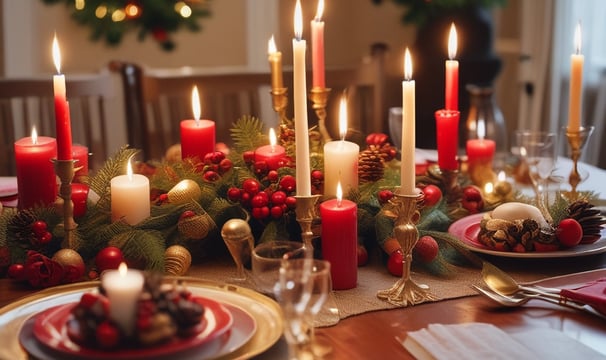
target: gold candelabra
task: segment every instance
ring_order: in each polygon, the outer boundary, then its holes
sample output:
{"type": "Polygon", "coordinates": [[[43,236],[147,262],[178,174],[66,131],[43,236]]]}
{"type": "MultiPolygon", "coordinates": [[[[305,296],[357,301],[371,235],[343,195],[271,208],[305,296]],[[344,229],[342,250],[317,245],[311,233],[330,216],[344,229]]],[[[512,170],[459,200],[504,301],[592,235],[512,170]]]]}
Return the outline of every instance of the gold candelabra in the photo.
{"type": "Polygon", "coordinates": [[[571,191],[567,193],[567,196],[572,199],[576,199],[578,197],[577,188],[578,184],[583,180],[578,169],[578,162],[585,146],[595,127],[591,126],[587,128],[582,127],[577,131],[569,131],[567,128],[565,132],[568,141],[570,152],[570,156],[573,162],[573,166],[569,178],[569,182],[571,186],[571,191]]]}
{"type": "Polygon", "coordinates": [[[54,160],[55,172],[60,181],[59,196],[57,200],[58,208],[63,217],[64,242],[63,246],[73,250],[75,246],[73,233],[76,229],[77,225],[73,217],[73,203],[71,197],[72,192],[71,185],[75,172],[74,160],[54,160]]]}
{"type": "Polygon", "coordinates": [[[273,88],[270,92],[272,96],[272,103],[274,111],[279,115],[281,122],[286,116],[286,108],[288,104],[288,88],[273,88]]]}
{"type": "Polygon", "coordinates": [[[300,226],[306,257],[313,257],[313,251],[314,251],[312,242],[314,235],[312,228],[313,221],[318,217],[317,205],[320,195],[301,196],[297,195],[296,197],[296,205],[295,209],[296,219],[300,226]]]}
{"type": "Polygon", "coordinates": [[[312,106],[318,118],[318,128],[321,135],[325,143],[331,141],[331,137],[327,130],[326,125],[326,119],[327,115],[326,108],[328,99],[331,89],[329,88],[313,87],[310,91],[309,95],[311,100],[313,104],[312,106]]]}
{"type": "Polygon", "coordinates": [[[401,247],[404,255],[402,276],[391,288],[384,290],[378,291],[377,297],[394,305],[401,306],[406,306],[420,303],[431,300],[437,300],[438,298],[429,292],[429,287],[425,285],[415,283],[411,278],[412,251],[419,238],[419,233],[415,223],[420,217],[418,213],[417,204],[423,195],[403,195],[396,192],[390,202],[395,207],[394,235],[401,247]]]}

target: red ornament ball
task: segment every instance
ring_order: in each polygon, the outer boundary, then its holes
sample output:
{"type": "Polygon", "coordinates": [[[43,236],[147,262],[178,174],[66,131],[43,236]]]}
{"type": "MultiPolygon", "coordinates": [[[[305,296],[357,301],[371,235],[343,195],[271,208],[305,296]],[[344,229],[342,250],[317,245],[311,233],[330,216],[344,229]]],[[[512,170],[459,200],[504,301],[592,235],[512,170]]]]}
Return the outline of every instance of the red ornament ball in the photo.
{"type": "Polygon", "coordinates": [[[19,281],[25,280],[26,274],[25,268],[23,264],[16,263],[11,265],[10,265],[8,269],[8,277],[16,280],[19,281]]]}
{"type": "Polygon", "coordinates": [[[109,246],[99,251],[95,258],[95,264],[99,272],[112,269],[117,269],[124,260],[122,251],[118,248],[113,246],[109,246]]]}
{"type": "Polygon", "coordinates": [[[399,277],[401,277],[403,272],[403,261],[404,259],[402,250],[399,249],[392,252],[389,257],[387,264],[388,271],[393,275],[399,277]]]}
{"type": "Polygon", "coordinates": [[[47,223],[41,220],[39,220],[34,222],[31,226],[32,231],[33,231],[36,237],[41,237],[47,232],[48,226],[47,228],[47,223]]]}
{"type": "Polygon", "coordinates": [[[435,205],[439,202],[442,197],[442,192],[441,190],[438,186],[429,184],[422,189],[424,196],[424,205],[427,207],[431,207],[435,205]]]}
{"type": "Polygon", "coordinates": [[[560,243],[565,247],[573,247],[579,244],[583,236],[583,231],[582,227],[576,219],[570,218],[566,218],[561,220],[557,227],[556,232],[556,236],[560,243]]]}
{"type": "Polygon", "coordinates": [[[87,185],[80,183],[71,183],[72,193],[71,197],[73,204],[73,215],[76,219],[80,218],[86,214],[87,208],[87,200],[89,191],[89,187],[87,185]]]}
{"type": "Polygon", "coordinates": [[[106,320],[97,327],[96,331],[96,335],[97,341],[101,348],[106,349],[110,349],[115,347],[118,345],[120,338],[120,333],[116,326],[106,320]]]}
{"type": "Polygon", "coordinates": [[[424,263],[429,263],[433,261],[437,256],[439,251],[439,247],[436,241],[433,237],[429,236],[422,236],[418,241],[413,250],[413,258],[419,260],[424,263]]]}

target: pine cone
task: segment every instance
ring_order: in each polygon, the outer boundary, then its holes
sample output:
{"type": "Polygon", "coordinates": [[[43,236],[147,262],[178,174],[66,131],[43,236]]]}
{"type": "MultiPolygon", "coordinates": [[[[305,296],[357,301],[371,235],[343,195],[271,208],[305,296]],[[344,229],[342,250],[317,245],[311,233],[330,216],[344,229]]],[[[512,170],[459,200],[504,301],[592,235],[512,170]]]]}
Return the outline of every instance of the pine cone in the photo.
{"type": "Polygon", "coordinates": [[[593,204],[589,203],[585,198],[581,200],[577,200],[568,206],[569,217],[578,221],[583,230],[583,237],[581,241],[582,244],[590,244],[595,242],[601,238],[601,232],[604,224],[606,224],[606,219],[601,214],[599,209],[594,208],[593,204]]]}
{"type": "Polygon", "coordinates": [[[373,182],[377,181],[383,177],[385,165],[385,153],[381,151],[381,147],[370,145],[369,147],[361,152],[359,156],[358,173],[360,183],[373,182]]]}

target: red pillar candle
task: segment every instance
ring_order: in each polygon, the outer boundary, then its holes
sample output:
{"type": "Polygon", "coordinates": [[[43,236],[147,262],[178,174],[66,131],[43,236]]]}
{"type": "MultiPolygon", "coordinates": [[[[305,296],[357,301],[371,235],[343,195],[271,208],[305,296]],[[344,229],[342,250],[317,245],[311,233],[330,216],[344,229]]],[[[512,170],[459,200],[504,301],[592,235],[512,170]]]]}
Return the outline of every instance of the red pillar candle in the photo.
{"type": "Polygon", "coordinates": [[[342,193],[340,184],[337,185],[337,198],[326,201],[320,204],[320,211],[322,222],[322,233],[321,237],[323,258],[331,263],[331,274],[333,289],[338,290],[350,289],[356,287],[357,283],[357,205],[353,202],[346,199],[342,200],[342,193]]]}
{"type": "Polygon", "coordinates": [[[458,126],[460,114],[459,111],[445,110],[439,110],[435,112],[437,135],[437,141],[438,163],[440,169],[445,170],[457,170],[458,168],[457,152],[458,148],[458,126]]]}
{"type": "Polygon", "coordinates": [[[265,161],[267,163],[269,170],[275,170],[279,168],[279,163],[281,159],[285,156],[285,148],[281,146],[276,144],[277,140],[273,128],[271,128],[269,133],[270,143],[269,145],[262,146],[256,149],[254,156],[255,162],[265,161]]]}
{"type": "Polygon", "coordinates": [[[75,144],[72,148],[73,159],[76,160],[74,167],[78,169],[75,173],[75,177],[88,175],[89,170],[88,166],[89,160],[88,162],[89,152],[86,146],[75,144]]]}
{"type": "Polygon", "coordinates": [[[60,51],[57,39],[55,34],[52,47],[54,63],[58,74],[53,76],[54,101],[57,143],[57,156],[58,160],[72,160],[72,137],[68,103],[66,99],[66,92],[65,77],[61,73],[60,69],[61,59],[60,51]]]}
{"type": "Polygon", "coordinates": [[[485,125],[483,120],[479,120],[477,128],[477,139],[471,139],[466,142],[466,151],[468,159],[468,172],[472,181],[477,185],[483,186],[484,184],[492,179],[492,164],[496,146],[495,140],[484,139],[485,133],[485,125]]]}
{"type": "Polygon", "coordinates": [[[51,160],[57,157],[57,143],[55,139],[50,137],[38,137],[34,128],[32,136],[17,140],[14,144],[17,175],[18,193],[18,205],[19,209],[31,208],[35,205],[50,205],[55,202],[57,195],[57,183],[54,169],[54,165],[51,160]]]}
{"type": "Polygon", "coordinates": [[[455,59],[457,48],[457,38],[456,29],[453,22],[451,28],[448,43],[449,60],[446,61],[445,66],[445,110],[458,110],[458,96],[459,74],[459,63],[455,59]]]}
{"type": "Polygon", "coordinates": [[[319,0],[318,2],[316,16],[311,22],[312,44],[312,51],[313,87],[325,88],[325,72],[324,49],[324,21],[321,20],[324,7],[324,0],[319,0]]]}
{"type": "Polygon", "coordinates": [[[194,119],[180,121],[180,128],[182,159],[195,157],[202,160],[206,154],[214,151],[215,147],[215,123],[210,120],[200,120],[201,111],[198,90],[195,85],[192,92],[192,107],[194,115],[194,119]]]}

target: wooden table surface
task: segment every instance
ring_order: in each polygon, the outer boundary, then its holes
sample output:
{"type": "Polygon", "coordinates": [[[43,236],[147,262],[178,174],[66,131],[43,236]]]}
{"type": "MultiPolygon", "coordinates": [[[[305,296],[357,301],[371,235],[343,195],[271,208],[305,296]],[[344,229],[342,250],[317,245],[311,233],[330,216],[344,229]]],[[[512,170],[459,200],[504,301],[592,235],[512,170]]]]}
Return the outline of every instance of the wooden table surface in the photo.
{"type": "MultiPolygon", "coordinates": [[[[535,328],[552,328],[563,332],[605,354],[606,359],[606,319],[535,300],[520,308],[501,308],[479,295],[461,298],[417,305],[406,308],[370,312],[341,320],[336,326],[317,329],[317,336],[332,343],[333,351],[327,359],[374,359],[389,358],[408,359],[412,357],[397,340],[406,338],[406,332],[421,329],[432,323],[451,324],[474,322],[482,322],[494,324],[507,331],[535,328]]],[[[531,271],[540,271],[550,267],[562,267],[573,272],[606,267],[606,254],[592,256],[548,261],[534,261],[525,265],[531,271]]],[[[30,287],[5,279],[0,279],[0,307],[34,292],[30,287]]],[[[263,359],[271,359],[282,358],[286,347],[282,339],[280,343],[258,358],[263,359]]],[[[520,266],[520,262],[508,263],[503,260],[496,263],[503,268],[520,266]]]]}

